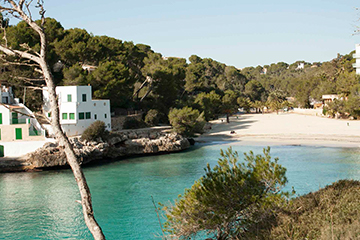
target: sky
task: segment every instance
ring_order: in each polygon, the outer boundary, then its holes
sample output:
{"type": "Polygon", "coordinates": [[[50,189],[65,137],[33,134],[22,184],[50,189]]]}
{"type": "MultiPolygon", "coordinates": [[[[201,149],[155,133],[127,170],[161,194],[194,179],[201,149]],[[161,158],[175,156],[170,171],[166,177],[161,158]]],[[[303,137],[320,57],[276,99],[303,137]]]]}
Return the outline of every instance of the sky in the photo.
{"type": "Polygon", "coordinates": [[[204,58],[211,58],[217,61],[240,68],[261,65],[266,65],[283,61],[290,64],[299,60],[310,62],[319,62],[328,61],[336,57],[337,53],[346,54],[355,49],[355,44],[360,42],[360,35],[353,35],[356,26],[360,26],[360,12],[354,8],[360,7],[360,2],[353,0],[303,0],[299,1],[287,0],[259,0],[255,1],[231,0],[114,0],[101,1],[89,0],[45,0],[46,16],[54,18],[62,24],[65,29],[74,28],[82,28],[95,35],[105,35],[126,41],[150,45],[153,50],[167,57],[181,57],[187,59],[194,54],[204,58]]]}

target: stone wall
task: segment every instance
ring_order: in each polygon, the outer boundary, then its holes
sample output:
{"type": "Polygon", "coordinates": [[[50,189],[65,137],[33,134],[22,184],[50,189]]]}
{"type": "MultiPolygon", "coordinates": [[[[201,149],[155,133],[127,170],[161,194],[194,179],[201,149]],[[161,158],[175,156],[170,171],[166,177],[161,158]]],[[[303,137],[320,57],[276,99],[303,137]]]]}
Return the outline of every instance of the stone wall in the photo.
{"type": "Polygon", "coordinates": [[[123,126],[126,118],[134,118],[140,121],[141,121],[142,117],[142,112],[141,114],[137,114],[125,116],[115,116],[111,117],[111,121],[112,131],[118,131],[123,129],[123,126]]]}

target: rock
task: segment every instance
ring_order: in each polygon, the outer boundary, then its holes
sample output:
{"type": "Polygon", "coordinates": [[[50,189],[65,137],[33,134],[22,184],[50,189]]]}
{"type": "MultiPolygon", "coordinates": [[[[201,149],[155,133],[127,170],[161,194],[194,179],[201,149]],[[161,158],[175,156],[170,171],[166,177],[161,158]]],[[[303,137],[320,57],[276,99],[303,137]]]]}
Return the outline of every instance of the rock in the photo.
{"type": "Polygon", "coordinates": [[[128,134],[128,138],[133,139],[137,139],[138,137],[136,133],[135,132],[131,132],[128,134]]]}
{"type": "Polygon", "coordinates": [[[195,140],[192,138],[188,138],[187,140],[189,141],[190,145],[195,145],[195,140]]]}
{"type": "MultiPolygon", "coordinates": [[[[95,160],[112,158],[116,158],[135,155],[153,154],[180,151],[189,148],[190,144],[189,140],[176,133],[171,133],[153,132],[149,133],[141,132],[137,133],[136,130],[121,134],[115,134],[109,138],[107,142],[99,141],[100,142],[90,141],[81,141],[80,138],[71,138],[70,141],[74,148],[74,152],[78,157],[80,164],[85,164],[95,160]],[[142,139],[138,137],[142,135],[142,139]]],[[[67,165],[67,161],[63,149],[56,144],[48,143],[41,148],[33,153],[29,154],[27,161],[32,167],[37,168],[59,167],[67,165]]]]}

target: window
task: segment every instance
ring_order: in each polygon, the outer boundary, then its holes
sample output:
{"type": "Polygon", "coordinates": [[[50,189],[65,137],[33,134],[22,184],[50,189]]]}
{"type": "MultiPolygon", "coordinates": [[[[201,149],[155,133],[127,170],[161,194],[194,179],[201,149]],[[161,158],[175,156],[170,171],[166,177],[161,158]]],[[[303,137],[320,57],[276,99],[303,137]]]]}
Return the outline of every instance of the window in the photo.
{"type": "Polygon", "coordinates": [[[87,101],[86,96],[86,94],[82,94],[82,101],[85,102],[87,101]]]}
{"type": "Polygon", "coordinates": [[[86,119],[91,119],[91,112],[86,112],[86,117],[85,115],[86,119]]]}
{"type": "Polygon", "coordinates": [[[96,106],[96,103],[94,103],[94,106],[96,106]]]}
{"type": "Polygon", "coordinates": [[[96,121],[97,118],[97,114],[94,114],[94,118],[96,121]]]}
{"type": "Polygon", "coordinates": [[[106,106],[106,102],[104,102],[104,106],[106,106]]]}
{"type": "Polygon", "coordinates": [[[0,113],[0,124],[2,124],[2,113],[0,113]]]}
{"type": "Polygon", "coordinates": [[[1,128],[0,130],[0,141],[1,139],[1,128]]]}
{"type": "Polygon", "coordinates": [[[51,112],[48,112],[48,116],[50,119],[51,116],[51,112]]]}
{"type": "Polygon", "coordinates": [[[63,120],[67,120],[68,116],[68,114],[66,113],[62,113],[62,118],[63,120]]]}
{"type": "Polygon", "coordinates": [[[72,96],[73,95],[69,94],[67,96],[67,102],[72,102],[72,96]]]}
{"type": "Polygon", "coordinates": [[[12,124],[18,124],[19,123],[18,118],[18,114],[16,112],[12,112],[12,124]]]}
{"type": "Polygon", "coordinates": [[[70,120],[74,120],[75,118],[75,113],[69,113],[69,118],[70,120]]]}
{"type": "Polygon", "coordinates": [[[107,118],[107,114],[105,114],[104,117],[107,118]]]}
{"type": "Polygon", "coordinates": [[[80,112],[79,115],[79,120],[83,120],[84,118],[84,112],[80,112]]]}

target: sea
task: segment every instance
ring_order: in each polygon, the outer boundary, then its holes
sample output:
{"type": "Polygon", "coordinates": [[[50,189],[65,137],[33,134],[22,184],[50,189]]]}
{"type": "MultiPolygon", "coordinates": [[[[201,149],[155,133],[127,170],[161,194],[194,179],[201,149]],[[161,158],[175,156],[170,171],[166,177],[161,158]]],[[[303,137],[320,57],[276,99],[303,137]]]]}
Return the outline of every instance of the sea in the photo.
{"type": "MultiPolygon", "coordinates": [[[[224,150],[231,147],[238,152],[240,157],[251,150],[256,154],[261,154],[264,146],[244,146],[231,142],[215,142],[206,144],[198,144],[183,152],[151,156],[129,158],[85,167],[84,172],[91,190],[95,216],[107,239],[124,240],[161,239],[161,231],[159,221],[154,205],[158,207],[159,202],[166,205],[171,206],[180,194],[184,193],[185,188],[190,188],[196,180],[203,176],[206,165],[215,166],[220,155],[220,149],[224,150]]],[[[7,173],[0,174],[0,239],[14,240],[47,239],[92,239],[91,235],[84,223],[81,205],[75,201],[81,199],[72,172],[68,169],[37,172],[7,173]]],[[[289,191],[294,188],[297,196],[318,190],[340,179],[351,179],[360,180],[360,149],[354,148],[315,147],[305,146],[272,146],[270,151],[273,158],[278,157],[281,165],[287,168],[286,175],[289,181],[284,189],[289,191]]],[[[165,222],[161,216],[160,221],[165,222]]]]}

